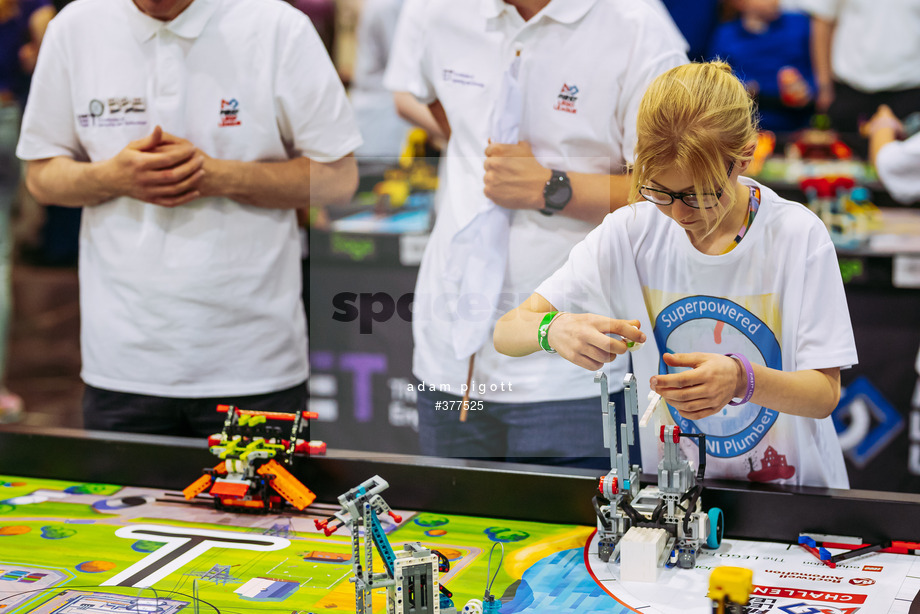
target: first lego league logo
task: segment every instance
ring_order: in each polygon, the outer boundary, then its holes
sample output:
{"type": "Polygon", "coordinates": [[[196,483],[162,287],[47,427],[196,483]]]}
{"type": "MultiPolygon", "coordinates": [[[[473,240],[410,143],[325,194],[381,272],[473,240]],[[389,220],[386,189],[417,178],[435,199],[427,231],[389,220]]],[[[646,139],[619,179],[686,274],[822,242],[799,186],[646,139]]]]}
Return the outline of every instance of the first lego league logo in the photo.
{"type": "Polygon", "coordinates": [[[569,85],[564,83],[557,97],[557,101],[553,108],[558,111],[568,112],[573,114],[577,113],[576,105],[578,92],[580,91],[576,85],[569,85]]]}
{"type": "Polygon", "coordinates": [[[234,98],[227,100],[221,99],[220,118],[219,127],[237,126],[241,123],[238,118],[239,110],[239,102],[234,98]]]}

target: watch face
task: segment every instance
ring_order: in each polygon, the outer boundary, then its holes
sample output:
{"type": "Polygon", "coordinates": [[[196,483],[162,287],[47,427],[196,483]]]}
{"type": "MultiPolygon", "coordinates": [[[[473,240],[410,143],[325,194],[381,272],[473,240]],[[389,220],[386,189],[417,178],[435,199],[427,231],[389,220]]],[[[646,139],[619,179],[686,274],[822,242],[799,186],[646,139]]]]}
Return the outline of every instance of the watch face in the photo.
{"type": "Polygon", "coordinates": [[[572,189],[567,179],[558,176],[553,178],[553,181],[544,194],[546,204],[551,207],[562,208],[568,203],[572,196],[572,189]]]}

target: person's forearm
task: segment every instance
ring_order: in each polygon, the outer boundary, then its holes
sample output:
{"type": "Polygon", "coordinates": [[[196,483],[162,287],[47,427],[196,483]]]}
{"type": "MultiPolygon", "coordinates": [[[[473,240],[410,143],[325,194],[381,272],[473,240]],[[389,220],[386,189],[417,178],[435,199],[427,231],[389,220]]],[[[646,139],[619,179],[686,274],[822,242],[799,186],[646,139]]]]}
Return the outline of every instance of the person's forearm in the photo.
{"type": "Polygon", "coordinates": [[[541,321],[545,313],[539,313],[523,309],[519,307],[505,314],[496,324],[493,335],[493,341],[495,348],[499,353],[514,357],[519,357],[531,354],[541,349],[537,336],[537,332],[541,321]]]}
{"type": "Polygon", "coordinates": [[[564,168],[550,166],[552,161],[541,161],[534,155],[531,145],[527,140],[514,143],[498,143],[490,141],[485,149],[484,172],[484,195],[498,205],[509,209],[542,211],[546,206],[545,195],[547,184],[553,177],[553,170],[565,171],[571,187],[571,198],[561,211],[557,210],[556,214],[588,222],[595,225],[600,223],[607,214],[627,204],[631,183],[631,176],[626,174],[588,173],[569,171],[564,168]]]}
{"type": "Polygon", "coordinates": [[[445,143],[450,139],[451,129],[446,112],[439,100],[436,100],[427,106],[428,107],[440,131],[439,135],[445,143]]]}
{"type": "Polygon", "coordinates": [[[54,7],[46,6],[36,10],[30,17],[28,22],[29,36],[29,40],[19,48],[19,60],[22,70],[27,74],[32,74],[34,71],[40,47],[49,22],[55,15],[54,7]]]}
{"type": "Polygon", "coordinates": [[[493,334],[493,343],[497,351],[508,356],[517,357],[525,356],[541,350],[537,334],[539,326],[546,313],[554,310],[553,306],[538,294],[533,294],[525,303],[507,313],[499,319],[495,326],[493,334]]]}
{"type": "Polygon", "coordinates": [[[37,49],[40,47],[48,25],[55,16],[57,11],[51,6],[45,6],[38,9],[30,16],[28,24],[31,42],[35,44],[37,49]]]}
{"type": "Polygon", "coordinates": [[[832,58],[831,60],[833,34],[835,22],[817,17],[812,17],[811,22],[812,29],[811,44],[812,63],[817,85],[819,89],[819,95],[833,87],[832,58]]]}
{"type": "Polygon", "coordinates": [[[872,166],[876,167],[878,155],[881,149],[886,145],[898,139],[897,138],[896,127],[893,125],[883,125],[876,128],[870,133],[869,142],[869,161],[872,166]]]}
{"type": "Polygon", "coordinates": [[[111,200],[120,195],[107,178],[107,162],[79,162],[67,157],[56,157],[47,159],[28,161],[26,173],[26,187],[38,203],[70,207],[79,207],[96,205],[111,200]]]}
{"type": "Polygon", "coordinates": [[[246,162],[231,160],[208,159],[205,164],[205,184],[202,189],[202,196],[222,196],[241,203],[263,208],[294,209],[310,206],[320,206],[348,202],[357,188],[358,176],[356,161],[352,155],[331,163],[321,163],[303,157],[277,162],[246,162]]]}
{"type": "MultiPolygon", "coordinates": [[[[755,390],[750,402],[783,413],[821,419],[829,416],[839,401],[840,391],[839,369],[809,370],[790,372],[781,371],[754,364],[755,390]]],[[[736,389],[736,396],[743,396],[746,384],[736,389]]]]}
{"type": "Polygon", "coordinates": [[[566,216],[595,224],[599,224],[607,214],[627,204],[631,180],[631,175],[611,175],[572,173],[567,173],[570,179],[573,193],[572,198],[561,214],[566,216]]]}
{"type": "Polygon", "coordinates": [[[420,102],[409,92],[394,92],[393,96],[395,106],[400,117],[405,120],[423,129],[433,141],[445,142],[447,138],[441,127],[436,120],[430,108],[426,105],[420,102]]]}

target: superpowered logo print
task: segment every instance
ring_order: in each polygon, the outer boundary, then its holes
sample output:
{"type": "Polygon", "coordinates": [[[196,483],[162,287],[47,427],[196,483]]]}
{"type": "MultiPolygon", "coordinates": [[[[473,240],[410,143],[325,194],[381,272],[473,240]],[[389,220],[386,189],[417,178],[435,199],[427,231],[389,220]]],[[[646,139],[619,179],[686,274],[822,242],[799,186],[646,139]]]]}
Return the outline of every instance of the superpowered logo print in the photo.
{"type": "MultiPolygon", "coordinates": [[[[752,362],[774,369],[782,370],[782,354],[780,346],[772,330],[755,315],[743,307],[727,299],[707,296],[692,296],[675,301],[659,312],[654,325],[654,335],[662,353],[742,353],[752,362]]],[[[763,439],[778,418],[778,412],[752,403],[739,406],[728,406],[718,413],[703,419],[692,421],[682,417],[670,404],[668,408],[675,422],[684,432],[706,434],[707,454],[720,458],[738,457],[752,451],[763,439]]],[[[686,368],[670,368],[660,358],[659,373],[665,374],[682,371],[686,368]]]]}

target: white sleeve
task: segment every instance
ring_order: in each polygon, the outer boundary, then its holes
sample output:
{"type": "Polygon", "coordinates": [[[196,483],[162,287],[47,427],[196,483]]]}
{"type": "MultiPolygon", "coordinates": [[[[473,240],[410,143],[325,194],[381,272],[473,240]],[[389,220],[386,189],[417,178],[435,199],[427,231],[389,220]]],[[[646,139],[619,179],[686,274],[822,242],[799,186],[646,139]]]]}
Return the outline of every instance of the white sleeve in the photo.
{"type": "Polygon", "coordinates": [[[807,0],[780,0],[780,9],[784,12],[807,12],[807,0]]]}
{"type": "Polygon", "coordinates": [[[622,157],[629,163],[633,162],[637,136],[636,119],[640,102],[650,84],[655,78],[674,67],[688,63],[683,37],[661,36],[655,33],[669,28],[660,16],[651,9],[642,23],[642,30],[635,39],[637,43],[633,49],[627,65],[622,88],[623,94],[614,109],[614,118],[611,125],[622,132],[622,138],[615,139],[622,143],[622,157]]]}
{"type": "Polygon", "coordinates": [[[665,6],[661,0],[642,0],[659,15],[664,23],[669,36],[673,37],[675,44],[686,53],[689,51],[689,44],[665,6]]]}
{"type": "Polygon", "coordinates": [[[906,204],[916,201],[920,201],[920,132],[905,141],[892,142],[882,147],[877,156],[876,163],[876,170],[883,185],[896,201],[906,204]]]}
{"type": "Polygon", "coordinates": [[[611,257],[609,248],[610,240],[607,235],[610,229],[608,216],[604,222],[593,230],[579,243],[572,248],[566,262],[556,271],[539,285],[535,292],[550,302],[556,310],[577,313],[590,313],[611,316],[611,309],[608,300],[612,275],[610,267],[611,257]]]}
{"type": "Polygon", "coordinates": [[[424,62],[426,41],[428,4],[430,0],[405,0],[401,10],[384,78],[384,86],[392,92],[408,91],[425,104],[433,102],[436,98],[433,85],[426,75],[424,62]]]}
{"type": "Polygon", "coordinates": [[[816,17],[822,18],[831,21],[835,21],[840,13],[841,7],[843,0],[795,0],[796,9],[816,17]]]}
{"type": "Polygon", "coordinates": [[[378,90],[382,84],[382,77],[386,68],[394,37],[400,9],[400,2],[391,0],[365,0],[358,22],[356,33],[357,45],[355,51],[354,72],[351,84],[353,88],[378,90]]]}
{"type": "Polygon", "coordinates": [[[796,370],[838,367],[845,368],[856,364],[858,360],[845,292],[834,245],[829,238],[809,255],[806,263],[796,347],[796,370]]]}
{"type": "Polygon", "coordinates": [[[278,35],[279,52],[275,80],[275,103],[278,125],[283,140],[291,156],[304,156],[324,162],[337,160],[354,151],[362,142],[352,109],[346,95],[344,87],[313,25],[305,15],[291,8],[291,18],[280,25],[278,35]]]}
{"type": "MultiPolygon", "coordinates": [[[[76,123],[80,119],[75,117],[72,99],[71,80],[59,17],[49,24],[31,83],[31,88],[25,110],[16,156],[24,160],[36,160],[64,156],[80,161],[88,161],[88,157],[79,140],[76,123]]],[[[83,119],[89,121],[88,108],[83,119]]]]}

